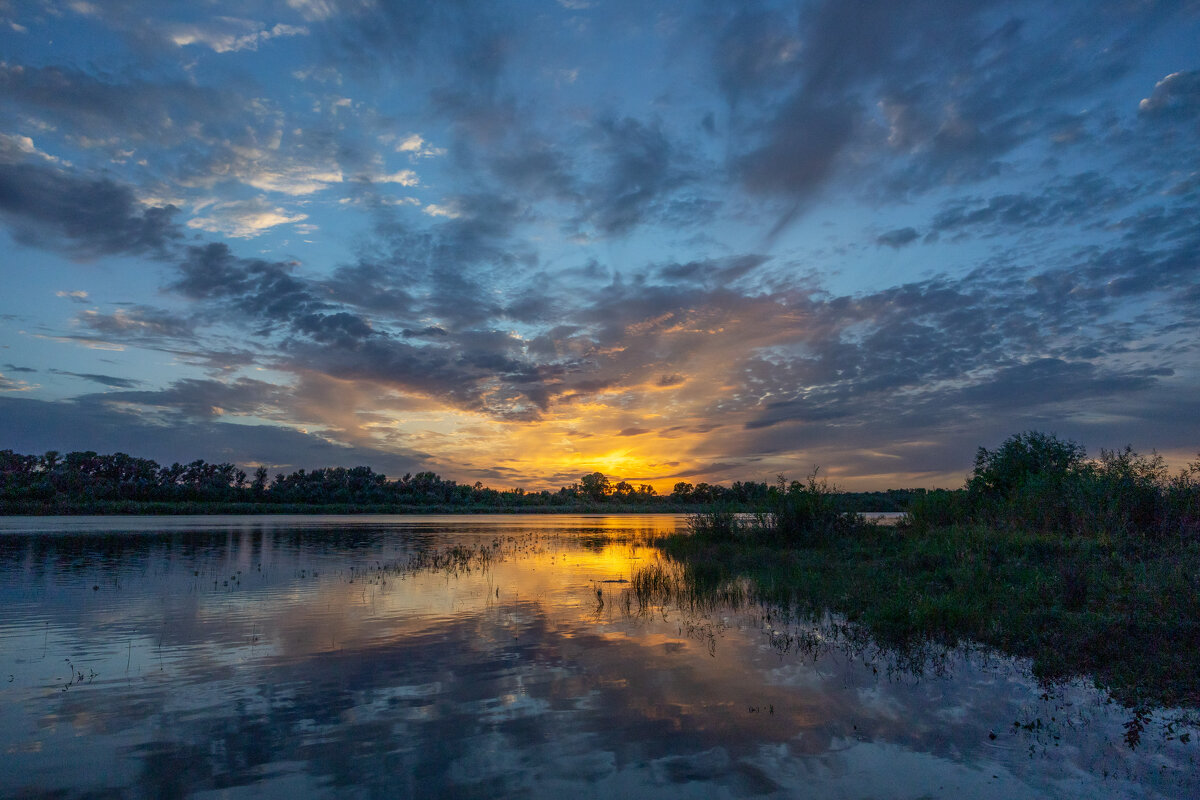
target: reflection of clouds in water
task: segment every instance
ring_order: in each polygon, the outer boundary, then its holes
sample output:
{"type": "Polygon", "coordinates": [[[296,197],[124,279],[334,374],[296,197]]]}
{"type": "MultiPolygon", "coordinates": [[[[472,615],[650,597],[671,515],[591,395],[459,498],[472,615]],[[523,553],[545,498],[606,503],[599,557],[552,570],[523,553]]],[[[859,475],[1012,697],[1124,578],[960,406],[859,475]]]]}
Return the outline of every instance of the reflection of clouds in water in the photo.
{"type": "Polygon", "coordinates": [[[1005,659],[955,652],[940,662],[946,676],[889,671],[884,653],[859,646],[838,648],[838,631],[763,618],[764,609],[623,611],[621,580],[656,553],[631,541],[604,544],[590,522],[557,532],[551,519],[511,519],[469,522],[470,532],[444,527],[460,521],[418,521],[408,528],[270,529],[80,539],[6,539],[0,546],[0,576],[5,597],[23,597],[0,632],[0,665],[19,674],[0,713],[0,744],[20,756],[24,770],[0,778],[0,794],[35,785],[39,790],[134,787],[148,795],[252,786],[255,794],[448,794],[557,796],[609,792],[666,796],[819,793],[999,796],[1173,796],[1196,787],[1195,755],[1178,743],[1152,743],[1135,753],[1120,745],[1122,715],[1076,685],[1043,700],[1018,667],[1005,659]],[[499,538],[495,556],[449,569],[430,556],[454,544],[487,549],[499,538]],[[100,673],[98,681],[63,691],[53,679],[65,654],[100,673]],[[116,570],[101,591],[90,591],[93,572],[80,559],[116,570]],[[788,636],[821,646],[783,652],[778,643],[788,636]],[[1012,731],[1012,721],[1043,718],[1046,729],[1012,731]],[[45,659],[32,658],[47,619],[45,659]],[[603,588],[607,603],[597,608],[596,587],[603,588]]]}

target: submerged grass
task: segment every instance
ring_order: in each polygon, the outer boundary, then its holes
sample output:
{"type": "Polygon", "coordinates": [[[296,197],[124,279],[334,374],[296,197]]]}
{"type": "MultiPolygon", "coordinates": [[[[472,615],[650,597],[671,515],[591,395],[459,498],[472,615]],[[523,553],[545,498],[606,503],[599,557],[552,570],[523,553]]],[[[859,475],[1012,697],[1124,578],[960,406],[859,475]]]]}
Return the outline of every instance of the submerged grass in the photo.
{"type": "MultiPolygon", "coordinates": [[[[707,603],[706,591],[741,585],[757,600],[816,614],[831,610],[868,629],[882,644],[902,649],[922,640],[953,645],[968,640],[992,646],[1008,654],[1031,659],[1034,675],[1049,682],[1087,674],[1128,706],[1169,705],[1200,706],[1200,542],[1182,537],[1172,542],[1117,541],[970,525],[919,530],[858,524],[840,535],[801,545],[782,545],[777,537],[750,525],[726,538],[681,532],[658,542],[667,555],[681,564],[687,589],[674,588],[675,595],[693,593],[692,603],[707,603]]],[[[650,572],[635,576],[634,589],[644,586],[648,598],[668,581],[650,572]]]]}

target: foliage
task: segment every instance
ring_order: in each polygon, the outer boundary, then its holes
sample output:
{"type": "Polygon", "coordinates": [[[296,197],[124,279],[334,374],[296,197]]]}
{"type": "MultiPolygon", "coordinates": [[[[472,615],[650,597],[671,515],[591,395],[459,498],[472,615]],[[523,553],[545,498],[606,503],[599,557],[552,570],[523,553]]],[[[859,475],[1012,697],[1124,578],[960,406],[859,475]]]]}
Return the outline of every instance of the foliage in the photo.
{"type": "Polygon", "coordinates": [[[715,540],[723,540],[732,539],[740,533],[743,527],[732,507],[724,504],[714,504],[704,510],[688,516],[687,526],[692,535],[715,540]]]}
{"type": "Polygon", "coordinates": [[[830,610],[867,629],[877,642],[902,651],[932,641],[952,646],[965,641],[991,645],[1011,655],[1029,658],[1035,675],[1050,682],[1088,674],[1126,704],[1200,705],[1200,540],[1193,539],[1166,547],[1147,547],[1137,538],[1115,543],[1017,528],[1000,529],[981,525],[951,526],[922,530],[863,525],[850,536],[833,537],[811,546],[783,546],[769,539],[750,537],[718,540],[681,533],[656,542],[690,574],[706,573],[705,587],[748,586],[747,600],[819,617],[830,610]]]}
{"type": "Polygon", "coordinates": [[[818,472],[815,468],[804,482],[787,480],[783,475],[778,476],[776,485],[763,493],[760,500],[753,505],[753,522],[738,517],[734,506],[728,503],[715,502],[689,518],[688,527],[692,535],[709,540],[723,541],[745,536],[792,545],[818,544],[834,536],[847,533],[862,524],[861,519],[843,509],[842,497],[825,479],[817,479],[818,472]]]}
{"type": "Polygon", "coordinates": [[[855,523],[855,519],[841,511],[835,489],[824,479],[818,480],[818,469],[814,468],[804,482],[794,481],[788,482],[783,475],[778,476],[777,483],[769,495],[766,505],[758,516],[765,533],[781,541],[793,544],[812,544],[824,542],[834,536],[849,531],[855,523]]]}
{"type": "Polygon", "coordinates": [[[612,490],[608,478],[602,473],[598,471],[582,477],[580,481],[581,492],[594,500],[599,500],[610,494],[612,490]]]}
{"type": "Polygon", "coordinates": [[[923,530],[953,525],[970,517],[969,495],[965,489],[955,490],[936,489],[931,491],[915,495],[907,510],[907,525],[923,530]]]}
{"type": "Polygon", "coordinates": [[[978,449],[974,470],[963,489],[952,492],[938,490],[914,497],[908,513],[908,524],[921,531],[953,524],[983,524],[995,528],[1029,530],[1068,536],[1087,536],[1105,539],[1136,537],[1156,539],[1181,536],[1196,537],[1200,532],[1200,461],[1172,478],[1161,455],[1141,455],[1129,447],[1115,451],[1101,450],[1099,459],[1089,460],[1082,445],[1052,435],[1031,431],[1009,437],[996,450],[978,449]]]}

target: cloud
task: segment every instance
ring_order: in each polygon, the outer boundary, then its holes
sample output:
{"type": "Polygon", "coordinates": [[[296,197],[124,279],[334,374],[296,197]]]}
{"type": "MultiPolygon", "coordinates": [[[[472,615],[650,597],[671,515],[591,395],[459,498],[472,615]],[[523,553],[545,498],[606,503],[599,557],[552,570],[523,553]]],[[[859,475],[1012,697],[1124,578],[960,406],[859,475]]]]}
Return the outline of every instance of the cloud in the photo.
{"type": "Polygon", "coordinates": [[[174,219],[179,210],[172,205],[147,208],[139,204],[131,189],[105,178],[92,179],[41,165],[0,163],[0,216],[20,243],[64,251],[78,258],[94,258],[121,253],[161,256],[182,236],[174,219]]]}
{"type": "Polygon", "coordinates": [[[431,146],[418,134],[412,133],[402,137],[395,137],[390,134],[380,139],[386,142],[395,141],[395,152],[405,153],[411,158],[427,158],[445,155],[446,149],[431,146]]]}
{"type": "Polygon", "coordinates": [[[275,38],[308,35],[308,28],[280,23],[268,28],[259,22],[231,17],[217,17],[201,22],[169,24],[166,29],[166,35],[176,46],[201,45],[207,47],[218,53],[234,52],[244,50],[256,50],[260,44],[275,38]]]}
{"type": "Polygon", "coordinates": [[[62,138],[68,146],[107,155],[113,163],[126,163],[136,152],[138,162],[154,165],[178,189],[211,188],[232,180],[263,191],[299,196],[311,195],[343,182],[342,158],[354,167],[355,150],[340,147],[323,119],[307,120],[303,127],[284,128],[284,112],[266,98],[242,95],[230,84],[218,89],[176,79],[131,78],[58,66],[39,67],[0,63],[0,107],[62,138]]]}
{"type": "Polygon", "coordinates": [[[324,310],[330,306],[316,296],[308,283],[291,275],[294,264],[236,257],[225,243],[212,243],[207,245],[187,247],[184,261],[179,265],[180,276],[170,287],[187,297],[198,300],[216,300],[230,302],[237,311],[251,319],[285,321],[324,310]]]}
{"type": "Polygon", "coordinates": [[[188,227],[209,232],[224,234],[234,238],[251,238],[277,226],[301,222],[309,217],[303,213],[290,213],[283,208],[269,204],[260,198],[254,200],[221,202],[208,206],[208,216],[194,217],[186,222],[188,227]]]}
{"type": "Polygon", "coordinates": [[[429,203],[421,210],[427,215],[436,218],[456,219],[462,216],[462,212],[453,204],[448,204],[444,205],[429,203]]]}
{"type": "Polygon", "coordinates": [[[1082,398],[1094,399],[1119,394],[1126,398],[1126,402],[1136,402],[1137,393],[1156,388],[1161,384],[1161,378],[1173,376],[1173,370],[1166,368],[1145,368],[1123,371],[1104,370],[1091,363],[1073,362],[1058,358],[1042,358],[997,370],[993,376],[964,389],[959,395],[959,401],[974,408],[1026,408],[1044,405],[1065,404],[1073,406],[1082,398]]]}
{"type": "MultiPolygon", "coordinates": [[[[1004,160],[1026,143],[1058,137],[1066,130],[1087,131],[1088,113],[1079,111],[1079,101],[1122,78],[1136,62],[1139,47],[1181,11],[1168,5],[1136,10],[1116,4],[1061,4],[1036,27],[988,2],[967,4],[937,0],[900,4],[880,2],[849,4],[825,0],[804,5],[798,12],[758,6],[723,15],[699,17],[699,28],[710,41],[714,79],[728,102],[732,133],[727,164],[748,192],[785,204],[779,227],[787,224],[834,181],[870,196],[913,197],[938,187],[970,184],[999,175],[1009,167],[1004,160]],[[1064,49],[1057,44],[1069,31],[1078,46],[1064,49]]],[[[1143,102],[1148,114],[1167,105],[1191,109],[1189,73],[1183,73],[1143,102]]]]}
{"type": "Polygon", "coordinates": [[[1186,119],[1200,114],[1200,71],[1181,71],[1168,75],[1158,82],[1150,96],[1141,100],[1138,107],[1140,113],[1149,117],[1168,117],[1180,119],[1186,119]]]}
{"type": "Polygon", "coordinates": [[[762,144],[741,156],[733,166],[745,187],[754,193],[781,194],[800,199],[807,199],[817,192],[833,174],[836,158],[849,141],[855,113],[849,105],[818,100],[804,93],[798,93],[764,129],[762,144]]]}
{"type": "Polygon", "coordinates": [[[24,381],[11,379],[0,373],[0,392],[21,392],[28,391],[36,387],[31,385],[24,381]]]}
{"type": "Polygon", "coordinates": [[[287,0],[288,6],[298,11],[306,20],[315,21],[321,21],[333,16],[338,12],[338,5],[337,0],[287,0]]]}
{"type": "Polygon", "coordinates": [[[660,126],[647,124],[627,117],[619,119],[602,119],[597,123],[596,130],[601,150],[608,159],[603,180],[587,189],[583,219],[607,236],[624,234],[663,212],[663,198],[691,180],[690,174],[677,163],[674,147],[660,126]]]}
{"type": "Polygon", "coordinates": [[[32,138],[20,135],[11,135],[0,133],[0,162],[17,163],[31,156],[35,156],[45,161],[53,163],[61,163],[59,159],[41,151],[36,147],[32,138]]]}
{"type": "Polygon", "coordinates": [[[751,273],[771,259],[766,255],[751,254],[721,259],[709,259],[684,263],[675,263],[664,265],[658,269],[658,276],[669,282],[690,282],[721,286],[731,283],[751,273]]]}
{"type": "Polygon", "coordinates": [[[248,378],[239,378],[229,382],[206,379],[181,379],[160,390],[110,392],[94,399],[110,404],[119,403],[179,412],[189,419],[200,419],[227,414],[253,414],[279,405],[284,396],[281,388],[273,384],[248,378]]]}
{"type": "Polygon", "coordinates": [[[79,373],[54,369],[49,372],[60,375],[75,377],[109,387],[125,389],[131,389],[142,384],[142,381],[94,373],[79,373]]]}
{"type": "MultiPolygon", "coordinates": [[[[222,421],[227,417],[197,408],[200,418],[174,417],[164,420],[121,408],[111,392],[58,402],[8,397],[0,397],[0,438],[16,452],[37,453],[52,449],[61,451],[92,450],[99,452],[125,452],[153,459],[161,464],[186,463],[200,458],[213,463],[227,461],[243,465],[267,464],[278,470],[311,469],[319,467],[370,465],[377,471],[395,476],[432,468],[429,456],[394,446],[377,449],[336,444],[319,435],[284,426],[241,424],[222,421]]],[[[228,395],[210,395],[210,399],[229,402],[228,395]]]]}
{"type": "Polygon", "coordinates": [[[1095,221],[1101,213],[1119,208],[1140,196],[1139,187],[1121,187],[1111,179],[1092,171],[1050,180],[1040,193],[1000,194],[983,201],[953,201],[933,218],[932,227],[934,232],[950,232],[970,228],[980,228],[990,232],[1027,231],[1034,228],[1071,225],[1095,221]]]}
{"type": "Polygon", "coordinates": [[[389,183],[398,184],[402,186],[410,187],[418,185],[419,180],[415,172],[411,170],[401,170],[394,173],[377,175],[372,177],[372,181],[378,183],[389,183]]]}
{"type": "Polygon", "coordinates": [[[891,247],[894,249],[899,249],[915,241],[919,236],[918,232],[912,227],[905,227],[886,232],[877,237],[876,242],[878,245],[891,247]]]}
{"type": "Polygon", "coordinates": [[[120,308],[109,314],[93,310],[84,311],[75,318],[80,324],[99,335],[112,337],[125,341],[135,340],[140,342],[191,338],[195,332],[192,322],[171,312],[143,305],[133,305],[128,307],[120,308]]]}
{"type": "Polygon", "coordinates": [[[246,108],[246,104],[218,90],[181,81],[119,80],[104,74],[92,75],[77,69],[60,66],[30,66],[12,63],[0,63],[0,103],[38,119],[51,129],[59,129],[92,142],[112,140],[113,149],[127,147],[130,142],[152,141],[161,144],[183,144],[202,134],[207,138],[222,138],[226,132],[233,130],[238,112],[246,108]]]}

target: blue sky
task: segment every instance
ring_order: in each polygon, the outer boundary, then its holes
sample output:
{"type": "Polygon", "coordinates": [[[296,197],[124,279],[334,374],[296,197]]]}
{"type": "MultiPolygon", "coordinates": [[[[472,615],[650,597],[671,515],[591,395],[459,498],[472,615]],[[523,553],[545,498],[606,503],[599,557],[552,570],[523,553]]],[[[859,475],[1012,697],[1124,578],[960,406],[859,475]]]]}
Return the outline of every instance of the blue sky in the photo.
{"type": "Polygon", "coordinates": [[[964,2],[635,3],[570,0],[508,3],[293,0],[193,3],[0,1],[0,270],[0,448],[123,451],[164,461],[202,459],[283,469],[365,463],[391,475],[425,469],[494,486],[557,487],[593,470],[666,489],[677,480],[723,482],[821,470],[847,488],[959,484],[977,447],[1033,427],[1099,447],[1155,449],[1180,465],[1200,451],[1197,321],[1200,295],[1200,4],[1193,2],[974,3],[964,2]]]}

